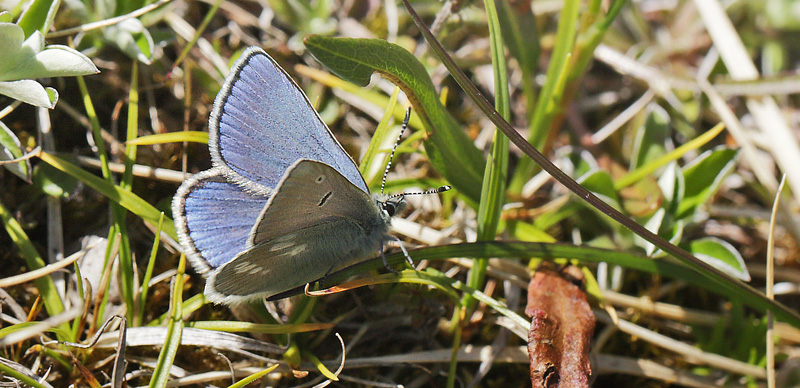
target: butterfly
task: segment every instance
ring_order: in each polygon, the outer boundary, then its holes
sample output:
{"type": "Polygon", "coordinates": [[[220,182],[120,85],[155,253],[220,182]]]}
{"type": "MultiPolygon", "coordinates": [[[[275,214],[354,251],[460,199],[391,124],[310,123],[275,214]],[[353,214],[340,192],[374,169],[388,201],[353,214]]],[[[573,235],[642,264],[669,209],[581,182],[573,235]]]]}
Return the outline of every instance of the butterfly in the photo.
{"type": "Polygon", "coordinates": [[[213,167],[184,181],[174,196],[172,208],[180,242],[194,269],[206,277],[205,295],[212,302],[231,305],[271,297],[318,280],[335,270],[363,261],[382,251],[385,243],[396,238],[388,234],[391,217],[404,205],[403,196],[370,195],[367,185],[353,160],[344,150],[313,108],[305,94],[283,69],[262,48],[250,47],[241,56],[232,68],[215,100],[209,122],[209,147],[213,167]]]}

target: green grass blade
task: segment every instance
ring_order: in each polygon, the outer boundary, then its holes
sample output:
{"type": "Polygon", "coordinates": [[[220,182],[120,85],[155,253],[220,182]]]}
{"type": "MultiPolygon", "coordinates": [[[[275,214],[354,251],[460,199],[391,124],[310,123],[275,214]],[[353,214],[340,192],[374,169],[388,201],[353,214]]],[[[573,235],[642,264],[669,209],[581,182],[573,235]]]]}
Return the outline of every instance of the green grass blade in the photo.
{"type": "Polygon", "coordinates": [[[171,366],[173,365],[181,340],[183,326],[182,309],[182,297],[184,285],[185,261],[186,263],[185,255],[181,255],[171,294],[171,298],[169,319],[167,323],[167,331],[165,343],[159,354],[156,366],[153,372],[149,387],[154,388],[165,388],[169,379],[171,366]]]}
{"type": "Polygon", "coordinates": [[[211,21],[221,5],[225,0],[216,0],[204,18],[200,25],[195,31],[194,35],[189,43],[185,45],[183,50],[180,54],[173,65],[173,69],[181,64],[188,54],[205,31],[211,21]]]}
{"type": "Polygon", "coordinates": [[[260,324],[247,322],[233,321],[193,321],[186,324],[186,327],[208,330],[229,332],[230,333],[240,332],[270,334],[288,334],[308,332],[328,329],[336,326],[332,323],[315,323],[293,324],[260,324]]]}
{"type": "Polygon", "coordinates": [[[276,364],[261,371],[254,373],[239,381],[234,384],[229,386],[229,388],[243,388],[255,381],[265,376],[269,373],[276,369],[279,365],[276,364]]]}
{"type": "MultiPolygon", "coordinates": [[[[0,216],[7,232],[19,250],[26,263],[28,270],[34,270],[42,268],[46,265],[26,233],[21,226],[4,205],[0,202],[0,216]]],[[[50,276],[38,277],[34,282],[42,297],[43,303],[49,316],[56,316],[64,311],[64,305],[50,276]]],[[[58,326],[59,330],[66,333],[70,333],[69,325],[65,323],[58,326]]],[[[72,341],[68,336],[58,335],[59,341],[72,341]]]]}
{"type": "MultiPolygon", "coordinates": [[[[534,257],[551,260],[558,259],[572,259],[587,263],[607,262],[611,265],[617,265],[627,268],[677,279],[708,290],[726,298],[739,301],[759,311],[771,311],[780,319],[796,327],[800,327],[800,315],[795,311],[778,302],[770,300],[762,293],[747,284],[738,281],[732,282],[725,277],[705,275],[688,266],[668,258],[654,259],[641,254],[560,243],[551,243],[487,241],[483,242],[455,244],[421,248],[408,252],[416,260],[444,260],[454,257],[476,258],[493,257],[512,259],[527,259],[534,257]]],[[[376,258],[344,269],[331,274],[320,282],[320,287],[326,288],[339,283],[354,275],[383,268],[382,258],[376,258]]],[[[391,265],[398,265],[406,259],[402,252],[386,255],[387,262],[391,265]]]]}
{"type": "Polygon", "coordinates": [[[43,35],[48,32],[53,22],[56,12],[60,5],[61,0],[33,0],[28,7],[20,17],[16,24],[23,29],[26,38],[36,31],[40,31],[43,35]]]}
{"type": "Polygon", "coordinates": [[[164,213],[162,212],[158,223],[150,255],[141,286],[141,292],[139,293],[138,314],[133,318],[135,318],[133,326],[136,327],[141,326],[146,309],[146,302],[149,289],[149,283],[151,279],[156,259],[157,252],[159,247],[161,231],[162,231],[165,217],[164,213]]]}
{"type": "Polygon", "coordinates": [[[381,178],[383,171],[381,165],[385,166],[388,156],[388,152],[383,159],[383,163],[377,164],[378,162],[375,160],[380,152],[381,146],[385,141],[389,133],[389,123],[393,115],[400,89],[395,87],[385,111],[384,115],[378,125],[361,162],[359,166],[362,174],[367,182],[368,186],[374,186],[381,178]]]}
{"type": "Polygon", "coordinates": [[[711,129],[701,135],[677,148],[663,156],[645,165],[640,167],[617,180],[614,184],[614,189],[619,190],[635,183],[671,162],[680,158],[689,151],[698,149],[707,143],[719,134],[725,127],[723,123],[719,123],[711,129]]]}
{"type": "MultiPolygon", "coordinates": [[[[544,146],[554,114],[559,110],[551,108],[554,99],[558,98],[563,89],[558,87],[559,82],[568,66],[568,57],[574,48],[577,31],[578,15],[580,0],[566,0],[560,14],[556,39],[546,75],[546,81],[539,95],[539,100],[530,123],[530,134],[528,140],[536,149],[540,149],[544,146]]],[[[518,193],[534,171],[535,165],[530,160],[521,159],[513,177],[509,189],[513,193],[518,193]]]]}
{"type": "Polygon", "coordinates": [[[166,133],[142,136],[132,140],[127,140],[126,145],[150,145],[170,143],[189,142],[208,144],[208,132],[194,131],[181,131],[179,132],[170,132],[166,133]]]}
{"type": "MultiPolygon", "coordinates": [[[[80,168],[75,165],[53,155],[47,153],[43,153],[39,156],[43,161],[81,181],[88,186],[96,190],[114,202],[122,206],[153,225],[157,225],[161,216],[161,212],[146,201],[140,197],[115,185],[111,184],[104,180],[80,168]]],[[[177,240],[177,232],[171,219],[166,218],[163,228],[163,231],[173,238],[177,240]]]]}
{"type": "MultiPolygon", "coordinates": [[[[134,302],[134,296],[135,274],[133,268],[133,258],[127,231],[127,214],[122,206],[114,205],[113,210],[115,226],[120,238],[119,260],[121,293],[127,306],[126,315],[129,322],[135,322],[136,308],[134,302]]],[[[134,140],[138,134],[138,104],[139,100],[138,87],[138,61],[134,60],[132,64],[128,108],[126,140],[134,140]]],[[[122,190],[132,191],[133,172],[137,151],[137,145],[126,144],[124,164],[125,168],[119,186],[122,190]]]]}
{"type": "Polygon", "coordinates": [[[20,372],[19,369],[26,368],[23,366],[6,359],[0,358],[0,375],[10,377],[28,386],[35,388],[53,388],[49,383],[42,384],[37,380],[25,373],[20,372]]]}
{"type": "Polygon", "coordinates": [[[496,1],[497,13],[504,42],[510,53],[517,61],[521,70],[521,88],[526,99],[526,111],[530,120],[535,110],[537,97],[534,87],[534,79],[539,63],[539,56],[541,52],[539,34],[535,15],[533,13],[529,2],[516,2],[513,6],[510,0],[496,1]]]}

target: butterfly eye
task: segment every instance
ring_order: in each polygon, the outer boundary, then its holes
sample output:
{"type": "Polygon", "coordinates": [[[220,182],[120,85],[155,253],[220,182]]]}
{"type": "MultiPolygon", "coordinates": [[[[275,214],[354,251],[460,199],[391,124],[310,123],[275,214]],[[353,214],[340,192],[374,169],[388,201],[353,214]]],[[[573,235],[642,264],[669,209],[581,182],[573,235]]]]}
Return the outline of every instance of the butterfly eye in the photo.
{"type": "Polygon", "coordinates": [[[383,204],[383,208],[390,217],[394,215],[396,211],[396,207],[394,203],[388,202],[384,202],[383,204]]]}

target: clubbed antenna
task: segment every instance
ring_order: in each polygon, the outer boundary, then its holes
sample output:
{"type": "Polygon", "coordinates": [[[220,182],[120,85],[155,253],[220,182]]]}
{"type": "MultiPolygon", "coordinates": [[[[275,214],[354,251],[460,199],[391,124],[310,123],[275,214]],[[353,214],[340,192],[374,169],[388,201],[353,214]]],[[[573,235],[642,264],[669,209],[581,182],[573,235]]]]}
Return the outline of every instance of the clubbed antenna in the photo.
{"type": "Polygon", "coordinates": [[[403,193],[394,194],[387,199],[407,196],[412,195],[419,195],[436,194],[444,192],[449,190],[453,187],[447,185],[436,188],[419,192],[403,193]]]}
{"type": "Polygon", "coordinates": [[[406,112],[406,114],[401,127],[401,131],[396,140],[394,144],[391,152],[386,166],[383,175],[380,189],[380,193],[383,194],[388,172],[391,166],[393,157],[401,139],[408,125],[409,120],[411,112],[411,108],[409,107],[406,112]]]}

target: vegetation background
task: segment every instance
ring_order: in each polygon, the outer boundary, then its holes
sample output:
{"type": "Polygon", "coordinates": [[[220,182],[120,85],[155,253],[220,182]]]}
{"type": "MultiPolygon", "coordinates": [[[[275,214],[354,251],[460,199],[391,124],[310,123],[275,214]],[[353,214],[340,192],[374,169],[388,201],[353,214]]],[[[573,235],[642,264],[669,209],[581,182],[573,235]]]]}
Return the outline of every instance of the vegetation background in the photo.
{"type": "MultiPolygon", "coordinates": [[[[99,386],[219,386],[312,386],[336,377],[343,386],[528,386],[531,374],[526,345],[530,323],[524,312],[530,275],[542,260],[579,265],[598,325],[591,336],[592,383],[596,386],[798,386],[798,220],[796,216],[800,181],[797,123],[799,2],[790,0],[585,0],[410,1],[413,7],[460,69],[508,122],[556,165],[612,207],[724,273],[720,275],[678,263],[634,228],[621,226],[563,187],[509,142],[456,81],[401,2],[371,0],[151,1],[143,0],[0,1],[0,161],[0,215],[7,233],[0,233],[0,384],[42,387],[99,386]],[[408,197],[411,209],[394,221],[394,233],[419,250],[411,251],[419,270],[388,274],[378,259],[326,279],[329,283],[350,279],[350,290],[322,297],[297,296],[274,303],[232,309],[208,304],[202,295],[204,281],[181,259],[170,214],[171,197],[185,176],[210,167],[205,133],[212,102],[235,58],[250,44],[262,47],[296,79],[376,190],[407,104],[414,105],[410,131],[400,144],[387,188],[390,193],[452,184],[455,189],[440,196],[408,197]],[[768,301],[764,289],[774,289],[779,304],[768,301]],[[780,198],[777,221],[770,222],[776,197],[780,198]],[[33,271],[58,262],[68,265],[42,272],[33,271]],[[781,174],[787,174],[786,191],[780,191],[781,174]],[[773,331],[766,311],[776,314],[773,331]],[[509,243],[456,244],[497,240],[509,243]],[[767,269],[768,257],[779,269],[767,269]]],[[[391,263],[402,263],[403,255],[391,254],[391,263]]]]}

